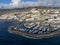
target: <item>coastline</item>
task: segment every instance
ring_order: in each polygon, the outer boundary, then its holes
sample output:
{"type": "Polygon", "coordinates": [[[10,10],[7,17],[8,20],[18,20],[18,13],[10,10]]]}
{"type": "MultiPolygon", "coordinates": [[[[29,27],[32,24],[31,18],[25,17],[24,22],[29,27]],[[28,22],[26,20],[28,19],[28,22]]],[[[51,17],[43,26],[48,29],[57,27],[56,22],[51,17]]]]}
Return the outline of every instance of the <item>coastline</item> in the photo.
{"type": "MultiPolygon", "coordinates": [[[[47,10],[47,9],[44,9],[43,10],[41,9],[40,10],[38,9],[37,11],[35,8],[31,9],[30,11],[27,12],[23,12],[21,14],[16,14],[15,12],[14,14],[11,14],[9,16],[7,16],[8,18],[5,17],[7,19],[11,19],[10,21],[11,21],[15,23],[16,22],[16,23],[20,23],[21,22],[21,23],[24,23],[22,26],[22,28],[24,24],[26,28],[28,28],[32,26],[33,27],[34,24],[37,24],[36,28],[34,30],[36,29],[37,31],[39,27],[39,30],[40,30],[40,25],[46,26],[45,25],[48,26],[48,28],[55,28],[57,31],[51,30],[55,32],[49,33],[48,34],[30,34],[25,32],[21,32],[21,31],[15,31],[16,30],[8,29],[8,32],[16,34],[21,35],[21,36],[28,37],[28,38],[37,38],[37,39],[41,39],[41,38],[48,38],[48,37],[53,37],[53,36],[60,34],[60,17],[59,16],[60,16],[60,11],[59,10],[55,10],[55,9],[49,9],[47,10]],[[53,27],[50,27],[50,25],[53,27]],[[59,28],[59,29],[56,29],[56,28],[59,28]],[[51,10],[53,10],[51,11],[51,10]],[[40,12],[40,11],[42,11],[40,12]],[[52,12],[52,11],[54,11],[52,12]],[[27,22],[25,23],[25,22],[27,22]],[[42,13],[43,12],[43,13],[42,13]],[[59,15],[58,15],[59,14],[59,15]],[[58,23],[57,22],[58,22],[58,23]],[[26,26],[27,26],[27,27],[26,26]]],[[[44,33],[50,30],[49,30],[46,31],[45,28],[43,28],[44,30],[41,31],[44,32],[44,33]]],[[[1,16],[4,17],[4,16],[1,16]]],[[[17,25],[16,25],[17,26],[17,25]]]]}

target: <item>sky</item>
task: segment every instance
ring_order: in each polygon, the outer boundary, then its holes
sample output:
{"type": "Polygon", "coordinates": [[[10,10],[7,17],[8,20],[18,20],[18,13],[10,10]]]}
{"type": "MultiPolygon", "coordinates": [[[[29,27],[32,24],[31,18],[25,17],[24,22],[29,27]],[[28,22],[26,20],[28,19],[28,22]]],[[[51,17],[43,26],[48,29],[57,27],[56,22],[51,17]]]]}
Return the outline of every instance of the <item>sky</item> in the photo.
{"type": "MultiPolygon", "coordinates": [[[[8,4],[11,3],[11,0],[0,0],[0,3],[4,4],[8,4]]],[[[25,2],[27,1],[34,2],[38,0],[23,0],[25,2]]]]}
{"type": "Polygon", "coordinates": [[[7,4],[11,3],[11,0],[0,0],[0,3],[3,4],[7,4]]]}
{"type": "Polygon", "coordinates": [[[4,8],[5,9],[10,8],[8,9],[15,8],[19,8],[28,7],[41,6],[50,6],[54,7],[52,6],[60,7],[60,0],[0,0],[0,8],[4,8]]]}

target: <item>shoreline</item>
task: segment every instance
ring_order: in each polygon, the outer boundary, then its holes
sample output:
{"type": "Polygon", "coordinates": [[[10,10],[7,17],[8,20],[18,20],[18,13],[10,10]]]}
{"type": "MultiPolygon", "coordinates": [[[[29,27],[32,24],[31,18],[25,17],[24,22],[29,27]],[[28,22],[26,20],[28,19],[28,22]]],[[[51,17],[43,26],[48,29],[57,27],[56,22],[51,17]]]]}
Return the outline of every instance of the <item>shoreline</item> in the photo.
{"type": "MultiPolygon", "coordinates": [[[[54,32],[49,34],[31,34],[24,32],[20,32],[8,29],[8,32],[14,34],[20,35],[28,38],[39,39],[47,38],[52,37],[58,35],[60,35],[60,30],[54,32]]],[[[14,22],[18,23],[16,21],[10,20],[2,20],[5,21],[10,21],[16,23],[14,22]]]]}

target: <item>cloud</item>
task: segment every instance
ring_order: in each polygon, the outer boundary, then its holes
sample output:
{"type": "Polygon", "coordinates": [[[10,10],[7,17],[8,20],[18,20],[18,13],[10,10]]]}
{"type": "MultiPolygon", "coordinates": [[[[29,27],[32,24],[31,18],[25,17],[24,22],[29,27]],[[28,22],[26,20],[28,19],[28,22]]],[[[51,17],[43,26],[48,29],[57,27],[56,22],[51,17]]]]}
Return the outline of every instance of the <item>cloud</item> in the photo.
{"type": "Polygon", "coordinates": [[[11,0],[12,3],[10,4],[15,5],[20,5],[18,4],[22,1],[20,0],[11,0]]]}
{"type": "Polygon", "coordinates": [[[8,9],[14,8],[18,8],[27,7],[40,6],[53,6],[51,7],[55,6],[60,7],[60,0],[37,0],[36,2],[28,1],[24,2],[23,0],[11,0],[11,3],[9,4],[0,4],[0,8],[4,8],[5,9],[10,8],[8,9]]]}

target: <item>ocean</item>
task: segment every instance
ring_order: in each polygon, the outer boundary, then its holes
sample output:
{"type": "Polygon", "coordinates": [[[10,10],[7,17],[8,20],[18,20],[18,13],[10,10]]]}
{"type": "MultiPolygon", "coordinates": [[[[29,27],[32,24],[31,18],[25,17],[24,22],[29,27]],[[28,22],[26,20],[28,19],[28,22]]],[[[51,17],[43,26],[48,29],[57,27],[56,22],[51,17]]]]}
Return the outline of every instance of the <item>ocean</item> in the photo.
{"type": "Polygon", "coordinates": [[[16,24],[10,21],[0,20],[0,45],[60,45],[60,35],[53,37],[42,39],[32,39],[26,38],[22,36],[14,34],[9,33],[8,31],[8,27],[12,25],[14,25],[16,24]]]}

